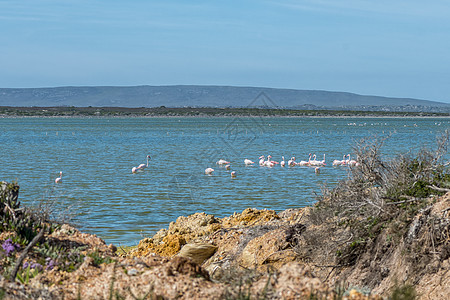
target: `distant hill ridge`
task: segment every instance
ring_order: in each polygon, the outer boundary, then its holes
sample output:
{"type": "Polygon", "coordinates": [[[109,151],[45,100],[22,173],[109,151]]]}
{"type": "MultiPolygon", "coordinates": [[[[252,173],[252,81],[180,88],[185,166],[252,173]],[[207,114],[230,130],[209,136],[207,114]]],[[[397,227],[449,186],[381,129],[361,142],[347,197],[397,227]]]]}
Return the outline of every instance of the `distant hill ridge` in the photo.
{"type": "Polygon", "coordinates": [[[361,95],[345,92],[337,92],[313,90],[304,90],[269,88],[251,87],[219,86],[184,85],[162,86],[144,86],[94,86],[39,88],[0,88],[0,106],[66,106],[85,107],[89,106],[102,107],[157,107],[161,106],[174,107],[267,107],[290,108],[320,108],[333,109],[340,108],[387,107],[402,107],[406,106],[419,108],[434,107],[445,109],[450,108],[450,104],[433,101],[405,98],[399,98],[361,95]]]}

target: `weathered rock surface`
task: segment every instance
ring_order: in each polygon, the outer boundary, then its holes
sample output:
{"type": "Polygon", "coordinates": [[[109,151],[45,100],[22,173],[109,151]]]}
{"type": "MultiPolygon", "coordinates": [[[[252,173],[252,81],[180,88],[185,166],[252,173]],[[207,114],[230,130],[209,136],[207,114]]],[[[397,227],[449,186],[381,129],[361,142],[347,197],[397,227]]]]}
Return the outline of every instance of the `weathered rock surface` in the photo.
{"type": "MultiPolygon", "coordinates": [[[[63,245],[67,248],[81,247],[84,260],[72,273],[58,268],[41,272],[25,285],[0,277],[0,292],[4,292],[5,299],[138,299],[231,299],[235,298],[300,299],[315,297],[319,299],[334,299],[337,285],[347,290],[344,299],[382,299],[373,293],[386,296],[398,282],[413,284],[422,299],[446,299],[450,292],[450,234],[449,230],[450,194],[447,194],[417,215],[411,223],[408,233],[394,246],[389,239],[393,232],[383,231],[379,236],[352,265],[341,264],[333,246],[351,242],[351,235],[345,227],[333,222],[323,223],[312,207],[300,209],[290,209],[279,213],[269,210],[248,209],[221,219],[202,213],[179,218],[150,238],[143,239],[136,248],[124,254],[118,255],[113,245],[107,245],[97,236],[83,233],[67,224],[45,237],[53,245],[63,245]],[[427,245],[426,257],[414,257],[415,248],[427,245]],[[373,296],[367,297],[360,291],[370,289],[373,296]],[[441,241],[446,239],[446,243],[437,243],[433,246],[432,241],[441,241]]],[[[0,243],[8,238],[11,233],[3,232],[0,236],[0,243]]]]}
{"type": "MultiPolygon", "coordinates": [[[[208,243],[217,247],[215,253],[202,264],[214,280],[227,281],[234,272],[253,270],[262,273],[272,272],[289,273],[289,266],[296,264],[306,267],[313,276],[329,289],[343,282],[348,286],[357,286],[366,291],[370,290],[381,295],[388,295],[397,284],[410,284],[414,286],[422,299],[446,299],[446,295],[450,294],[450,276],[449,272],[450,244],[443,245],[438,249],[430,249],[442,254],[426,261],[430,264],[424,267],[420,274],[410,256],[401,254],[417,244],[431,231],[423,225],[432,220],[448,235],[450,207],[450,193],[438,200],[423,213],[416,216],[416,221],[412,222],[409,235],[414,235],[408,242],[408,236],[394,247],[384,241],[389,241],[391,232],[383,232],[354,265],[340,264],[333,246],[350,243],[352,234],[343,226],[329,222],[322,224],[317,215],[312,213],[313,208],[291,209],[278,213],[268,210],[245,209],[242,213],[221,219],[217,219],[210,215],[200,214],[180,218],[169,226],[169,230],[162,230],[156,235],[159,241],[168,236],[175,236],[182,241],[208,243]],[[199,217],[210,222],[199,222],[199,217]],[[194,235],[192,228],[198,231],[194,235]],[[415,244],[410,244],[413,239],[415,244]]],[[[275,295],[286,298],[299,296],[279,291],[275,295]]],[[[130,252],[131,256],[141,255],[147,251],[130,252]]],[[[172,246],[163,242],[157,245],[163,248],[172,246]]],[[[275,290],[279,289],[279,285],[272,285],[275,290]]],[[[145,244],[141,242],[139,246],[145,248],[145,244]]],[[[323,285],[319,290],[327,290],[323,285]]],[[[165,255],[170,252],[164,250],[165,255]]]]}
{"type": "Polygon", "coordinates": [[[194,262],[200,265],[207,259],[211,257],[217,249],[217,247],[211,244],[203,243],[195,243],[191,244],[188,244],[184,246],[183,247],[180,251],[178,255],[179,256],[191,259],[194,262]]]}

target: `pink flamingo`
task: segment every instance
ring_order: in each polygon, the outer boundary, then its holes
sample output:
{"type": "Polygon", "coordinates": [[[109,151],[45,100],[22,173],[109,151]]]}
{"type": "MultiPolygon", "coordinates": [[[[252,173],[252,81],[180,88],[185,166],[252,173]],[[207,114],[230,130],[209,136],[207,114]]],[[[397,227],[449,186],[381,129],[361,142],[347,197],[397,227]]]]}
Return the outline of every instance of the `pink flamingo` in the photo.
{"type": "Polygon", "coordinates": [[[312,166],[316,166],[318,162],[316,159],[316,154],[313,154],[312,158],[314,159],[310,160],[309,161],[310,165],[312,166]]]}
{"type": "Polygon", "coordinates": [[[211,175],[214,170],[213,168],[206,168],[205,171],[206,176],[207,175],[211,175]]]}
{"type": "Polygon", "coordinates": [[[332,164],[334,166],[344,165],[346,164],[346,160],[345,159],[346,155],[343,155],[343,160],[334,160],[332,164]]]}
{"type": "Polygon", "coordinates": [[[147,155],[146,160],[147,158],[147,164],[141,164],[136,168],[139,169],[144,169],[148,167],[149,163],[149,159],[151,159],[150,155],[147,155]]]}
{"type": "Polygon", "coordinates": [[[295,164],[295,157],[291,157],[291,158],[288,162],[288,166],[295,166],[296,162],[295,164]]]}
{"type": "Polygon", "coordinates": [[[326,162],[325,154],[324,152],[323,160],[321,162],[322,165],[326,165],[325,160],[326,162]]]}
{"type": "Polygon", "coordinates": [[[281,167],[285,167],[286,162],[285,161],[284,156],[282,156],[282,162],[281,160],[280,165],[281,167]]]}
{"type": "Polygon", "coordinates": [[[275,166],[277,163],[278,162],[272,161],[271,162],[271,157],[273,156],[269,155],[268,154],[267,160],[263,162],[263,165],[261,166],[271,167],[275,166]]]}
{"type": "Polygon", "coordinates": [[[272,160],[271,161],[272,156],[270,155],[268,155],[268,160],[266,161],[270,163],[268,164],[275,165],[280,163],[272,160]]]}
{"type": "Polygon", "coordinates": [[[264,165],[268,167],[274,167],[276,164],[271,161],[267,160],[264,165]]]}
{"type": "Polygon", "coordinates": [[[216,164],[221,165],[225,165],[230,164],[230,162],[222,159],[221,159],[217,161],[216,164]]]}
{"type": "Polygon", "coordinates": [[[298,165],[303,166],[308,166],[310,165],[311,157],[311,153],[309,153],[309,157],[308,161],[300,161],[298,164],[298,165]]]}
{"type": "Polygon", "coordinates": [[[264,166],[265,162],[265,156],[261,156],[259,157],[260,161],[259,159],[259,164],[260,166],[264,166]]]}
{"type": "Polygon", "coordinates": [[[349,167],[358,166],[361,164],[355,160],[351,160],[350,158],[350,154],[348,154],[348,161],[347,163],[349,167]]]}
{"type": "Polygon", "coordinates": [[[250,165],[254,164],[254,162],[248,159],[244,159],[244,164],[246,165],[250,165]]]}
{"type": "Polygon", "coordinates": [[[231,177],[234,178],[236,177],[236,171],[232,171],[231,173],[231,177]]]}
{"type": "Polygon", "coordinates": [[[273,166],[270,161],[270,160],[269,156],[268,158],[265,162],[264,160],[263,166],[270,167],[272,167],[273,166]]]}
{"type": "Polygon", "coordinates": [[[345,164],[348,164],[350,161],[350,154],[348,154],[345,156],[349,158],[345,160],[345,164]]]}
{"type": "Polygon", "coordinates": [[[55,183],[61,183],[62,181],[62,171],[60,171],[60,177],[58,177],[55,179],[55,183]]]}
{"type": "Polygon", "coordinates": [[[316,156],[314,153],[313,158],[313,159],[314,160],[310,161],[310,165],[313,166],[324,166],[326,165],[325,160],[325,153],[324,155],[324,159],[320,161],[316,160],[316,156]]]}

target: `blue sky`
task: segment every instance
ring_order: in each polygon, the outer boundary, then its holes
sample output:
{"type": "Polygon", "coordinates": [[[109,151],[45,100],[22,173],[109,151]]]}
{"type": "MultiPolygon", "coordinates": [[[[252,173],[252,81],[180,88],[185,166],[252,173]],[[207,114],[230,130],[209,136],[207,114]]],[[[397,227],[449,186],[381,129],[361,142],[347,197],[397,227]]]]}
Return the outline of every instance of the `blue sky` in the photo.
{"type": "Polygon", "coordinates": [[[353,92],[360,94],[425,99],[450,103],[450,1],[364,1],[360,0],[338,1],[325,0],[297,1],[284,0],[276,1],[109,1],[38,0],[0,1],[0,87],[33,87],[115,85],[119,86],[192,84],[252,86],[353,92]]]}

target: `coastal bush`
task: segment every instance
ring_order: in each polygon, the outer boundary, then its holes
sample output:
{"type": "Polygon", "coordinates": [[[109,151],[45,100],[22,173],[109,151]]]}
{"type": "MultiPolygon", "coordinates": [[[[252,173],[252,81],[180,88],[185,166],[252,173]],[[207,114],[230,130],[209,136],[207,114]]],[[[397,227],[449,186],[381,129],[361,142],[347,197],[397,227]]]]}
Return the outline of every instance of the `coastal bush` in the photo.
{"type": "Polygon", "coordinates": [[[88,254],[87,256],[91,257],[93,259],[93,263],[95,266],[99,266],[103,263],[108,264],[115,262],[114,261],[112,258],[103,256],[100,254],[98,250],[97,250],[88,254]]]}
{"type": "Polygon", "coordinates": [[[393,288],[392,293],[389,299],[394,300],[413,300],[417,299],[417,293],[413,285],[405,284],[407,285],[403,285],[399,286],[397,285],[393,288]]]}
{"type": "Polygon", "coordinates": [[[77,269],[81,264],[84,260],[85,255],[82,254],[82,251],[86,250],[86,246],[73,247],[69,246],[59,245],[52,245],[51,240],[46,240],[38,246],[36,246],[35,251],[38,255],[38,261],[45,265],[45,269],[50,270],[56,267],[60,270],[71,272],[77,269]]]}
{"type": "Polygon", "coordinates": [[[54,245],[51,239],[44,238],[44,233],[51,234],[56,228],[60,227],[60,222],[51,218],[51,208],[47,205],[40,205],[36,207],[20,207],[20,202],[18,201],[19,187],[16,183],[12,183],[0,182],[0,231],[8,233],[9,238],[1,242],[0,255],[0,272],[7,277],[13,277],[23,284],[27,284],[29,280],[44,270],[50,270],[57,267],[61,270],[69,272],[75,270],[82,262],[85,256],[81,254],[83,247],[74,247],[71,245],[54,245]]]}
{"type": "Polygon", "coordinates": [[[14,234],[12,238],[14,242],[24,246],[31,242],[41,229],[45,227],[50,231],[54,230],[56,224],[50,225],[50,217],[48,211],[44,210],[27,207],[20,207],[20,202],[18,201],[19,187],[16,183],[12,183],[0,182],[1,186],[0,201],[0,231],[13,232],[14,234]]]}
{"type": "MultiPolygon", "coordinates": [[[[385,238],[386,246],[391,246],[405,237],[415,216],[421,211],[425,210],[432,202],[434,197],[449,191],[450,179],[448,168],[449,163],[444,162],[449,140],[449,134],[446,130],[442,135],[437,138],[435,149],[422,148],[415,155],[411,152],[399,155],[393,158],[384,158],[381,149],[387,138],[365,138],[355,144],[354,150],[359,166],[349,168],[349,177],[341,182],[332,190],[324,189],[310,219],[314,221],[317,225],[327,223],[329,230],[323,236],[339,231],[346,236],[337,242],[329,242],[328,247],[334,247],[338,265],[353,265],[359,256],[367,250],[366,246],[377,239],[381,232],[385,230],[390,233],[389,239],[385,238]]],[[[438,226],[426,223],[422,228],[427,228],[433,238],[429,243],[434,243],[434,247],[442,244],[446,240],[436,230],[448,232],[448,224],[438,226]]],[[[311,236],[309,240],[313,245],[319,240],[317,236],[311,236]]],[[[307,230],[302,238],[309,239],[307,230]]],[[[297,248],[298,252],[304,254],[304,250],[297,248]]]]}

